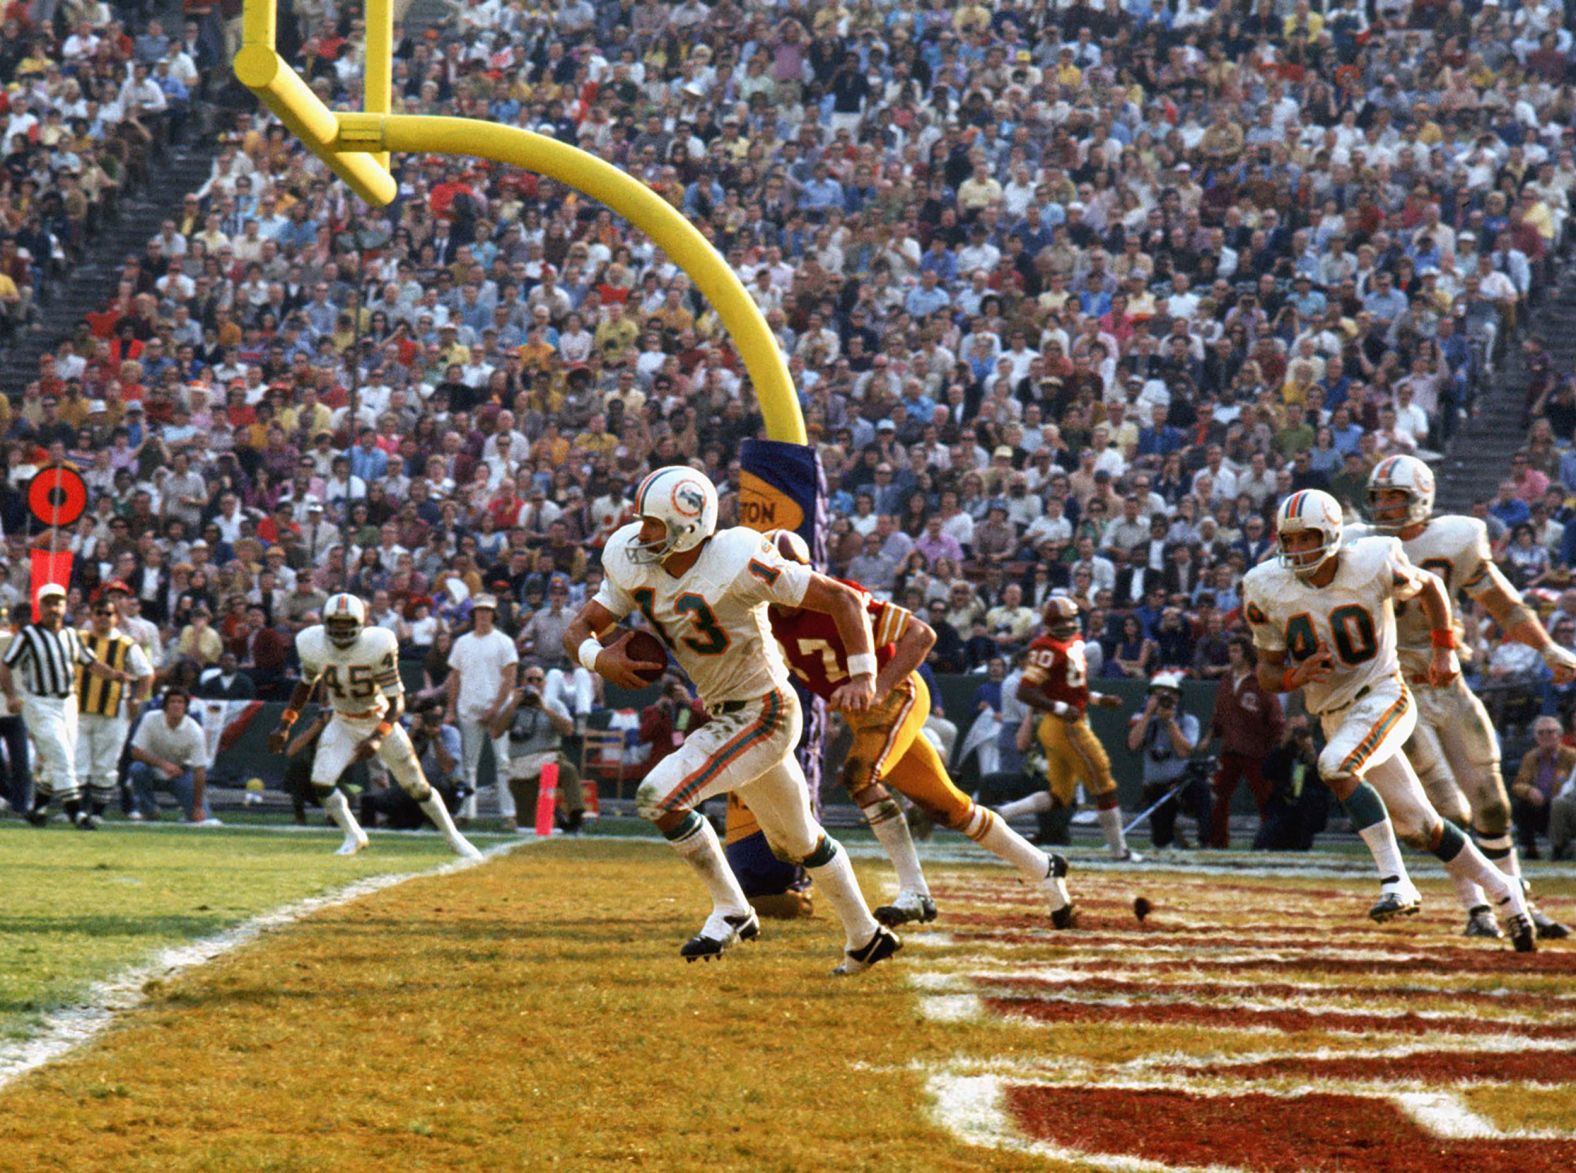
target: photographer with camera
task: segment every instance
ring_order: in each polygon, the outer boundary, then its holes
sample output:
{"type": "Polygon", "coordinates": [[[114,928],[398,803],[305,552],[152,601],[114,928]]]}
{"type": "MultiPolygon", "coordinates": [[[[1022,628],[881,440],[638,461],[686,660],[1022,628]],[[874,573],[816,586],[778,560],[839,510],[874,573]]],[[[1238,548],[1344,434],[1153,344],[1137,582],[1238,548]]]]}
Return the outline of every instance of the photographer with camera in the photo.
{"type": "Polygon", "coordinates": [[[461,738],[458,728],[444,722],[444,706],[442,700],[431,700],[420,709],[417,721],[411,732],[412,745],[429,783],[448,792],[456,789],[456,779],[461,769],[462,755],[461,738]]]}
{"type": "MultiPolygon", "coordinates": [[[[1128,737],[1128,749],[1143,756],[1143,803],[1148,806],[1179,785],[1189,773],[1189,761],[1200,738],[1200,726],[1197,718],[1181,710],[1181,674],[1165,670],[1151,678],[1145,708],[1131,719],[1128,737]]],[[[1157,849],[1171,846],[1188,847],[1187,840],[1174,826],[1180,806],[1184,803],[1199,825],[1201,839],[1209,830],[1209,791],[1200,778],[1193,778],[1178,792],[1154,810],[1150,821],[1152,841],[1157,849]]]]}
{"type": "Polygon", "coordinates": [[[1282,743],[1265,757],[1261,768],[1267,791],[1260,828],[1253,843],[1253,850],[1286,851],[1308,851],[1328,821],[1329,789],[1320,783],[1317,765],[1319,749],[1309,717],[1300,714],[1285,720],[1282,743]]]}
{"type": "MultiPolygon", "coordinates": [[[[452,814],[458,810],[463,799],[456,782],[461,762],[461,741],[458,729],[443,722],[444,707],[442,701],[432,701],[422,708],[409,730],[412,746],[429,784],[452,814]]],[[[399,786],[385,784],[370,787],[361,794],[359,816],[364,827],[379,826],[399,830],[414,830],[427,826],[427,817],[420,806],[399,786]]]]}
{"type": "Polygon", "coordinates": [[[558,794],[564,816],[561,826],[571,835],[579,832],[584,816],[585,807],[579,771],[563,752],[563,739],[575,733],[575,723],[570,710],[557,697],[545,695],[546,671],[539,663],[527,663],[516,698],[518,706],[509,730],[510,752],[507,777],[517,805],[529,810],[534,797],[527,788],[531,782],[539,782],[543,765],[556,761],[559,771],[558,794]]]}

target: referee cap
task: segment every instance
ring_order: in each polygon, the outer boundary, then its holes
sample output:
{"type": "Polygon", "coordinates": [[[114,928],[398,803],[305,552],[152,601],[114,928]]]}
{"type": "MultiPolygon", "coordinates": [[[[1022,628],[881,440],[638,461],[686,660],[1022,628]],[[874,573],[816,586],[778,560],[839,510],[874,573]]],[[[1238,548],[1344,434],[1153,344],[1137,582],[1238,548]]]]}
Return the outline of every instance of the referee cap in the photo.
{"type": "Polygon", "coordinates": [[[46,583],[38,589],[35,598],[40,602],[46,598],[57,596],[63,598],[67,597],[67,590],[59,583],[46,583]]]}

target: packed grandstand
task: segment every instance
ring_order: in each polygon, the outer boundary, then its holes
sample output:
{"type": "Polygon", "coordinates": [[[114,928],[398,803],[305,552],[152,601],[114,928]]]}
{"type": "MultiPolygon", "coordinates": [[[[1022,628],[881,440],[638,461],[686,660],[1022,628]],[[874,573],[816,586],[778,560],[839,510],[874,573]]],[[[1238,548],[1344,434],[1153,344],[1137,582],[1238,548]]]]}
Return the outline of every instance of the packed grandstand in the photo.
{"type": "MultiPolygon", "coordinates": [[[[1514,585],[1548,590],[1555,639],[1576,647],[1576,594],[1562,596],[1576,544],[1567,497],[1576,486],[1576,389],[1529,335],[1528,318],[1559,276],[1575,179],[1571,39],[1560,4],[1292,2],[911,3],[465,3],[396,30],[396,107],[518,125],[578,146],[635,175],[683,211],[736,269],[783,348],[828,483],[831,567],[924,616],[939,633],[934,670],[972,673],[1024,649],[1052,592],[1080,600],[1097,673],[1142,679],[1167,666],[1210,680],[1224,672],[1242,576],[1272,548],[1274,506],[1294,489],[1325,488],[1359,514],[1370,469],[1387,454],[1441,454],[1516,349],[1528,349],[1527,438],[1497,497],[1478,506],[1514,585]]],[[[141,641],[164,678],[189,682],[231,650],[264,698],[284,699],[293,675],[289,638],[347,585],[416,661],[464,627],[475,595],[496,592],[523,654],[552,667],[565,659],[551,622],[531,618],[594,592],[600,549],[650,468],[689,461],[720,486],[722,525],[737,519],[740,441],[762,430],[753,392],[718,317],[672,260],[602,206],[535,174],[447,157],[397,157],[398,201],[369,210],[227,79],[239,6],[67,3],[10,7],[0,37],[5,145],[0,295],[8,341],[42,332],[52,343],[28,378],[4,389],[6,603],[26,604],[29,542],[63,541],[73,553],[71,614],[113,580],[140,600],[141,641]],[[48,292],[97,243],[130,191],[165,199],[168,216],[79,323],[52,315],[48,292]],[[82,470],[92,504],[64,539],[38,533],[21,495],[35,471],[62,460],[82,470]],[[212,151],[211,176],[191,192],[159,190],[160,161],[175,142],[212,151]]],[[[363,28],[358,5],[281,4],[280,48],[330,107],[358,104],[363,28]]],[[[1472,629],[1474,683],[1517,682],[1551,713],[1565,702],[1536,655],[1483,622],[1472,629]]]]}

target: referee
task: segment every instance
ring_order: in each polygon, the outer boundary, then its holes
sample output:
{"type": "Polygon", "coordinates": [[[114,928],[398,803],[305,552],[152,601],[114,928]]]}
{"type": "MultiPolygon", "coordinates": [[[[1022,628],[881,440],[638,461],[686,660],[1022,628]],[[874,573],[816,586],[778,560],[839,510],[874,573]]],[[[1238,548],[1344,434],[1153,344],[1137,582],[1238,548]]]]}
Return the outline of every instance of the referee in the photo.
{"type": "Polygon", "coordinates": [[[82,821],[98,823],[117,792],[120,760],[138,711],[148,698],[155,673],[139,645],[116,629],[117,612],[114,602],[103,592],[91,606],[91,626],[78,634],[92,657],[131,676],[136,683],[129,687],[109,677],[92,673],[79,674],[76,691],[79,719],[76,765],[79,783],[86,789],[89,809],[82,821]]]}
{"type": "Polygon", "coordinates": [[[38,589],[36,599],[37,620],[20,629],[0,661],[0,690],[11,710],[23,713],[37,756],[36,796],[26,819],[35,826],[45,826],[50,799],[57,796],[68,819],[80,829],[93,830],[98,821],[82,814],[75,764],[77,732],[77,670],[79,666],[99,677],[125,684],[137,679],[130,673],[104,664],[85,647],[77,632],[64,625],[66,591],[60,584],[48,583],[38,589]],[[25,699],[19,701],[13,671],[20,666],[25,670],[25,699]]]}

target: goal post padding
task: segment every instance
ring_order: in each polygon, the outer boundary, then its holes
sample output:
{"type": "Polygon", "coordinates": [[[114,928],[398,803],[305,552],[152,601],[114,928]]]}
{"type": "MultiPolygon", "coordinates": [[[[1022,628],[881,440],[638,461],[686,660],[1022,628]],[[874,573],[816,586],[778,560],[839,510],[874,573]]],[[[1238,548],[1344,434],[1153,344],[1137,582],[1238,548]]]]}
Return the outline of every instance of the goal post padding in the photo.
{"type": "MultiPolygon", "coordinates": [[[[809,445],[750,438],[743,442],[740,460],[739,521],[757,530],[790,529],[802,536],[810,548],[816,569],[825,570],[828,521],[824,477],[817,451],[809,445]]],[[[775,859],[749,810],[736,800],[729,800],[726,837],[726,855],[747,896],[770,896],[809,886],[803,869],[775,859]]],[[[803,713],[803,729],[796,753],[808,781],[812,807],[819,816],[819,792],[826,715],[824,703],[793,680],[803,713]]]]}

